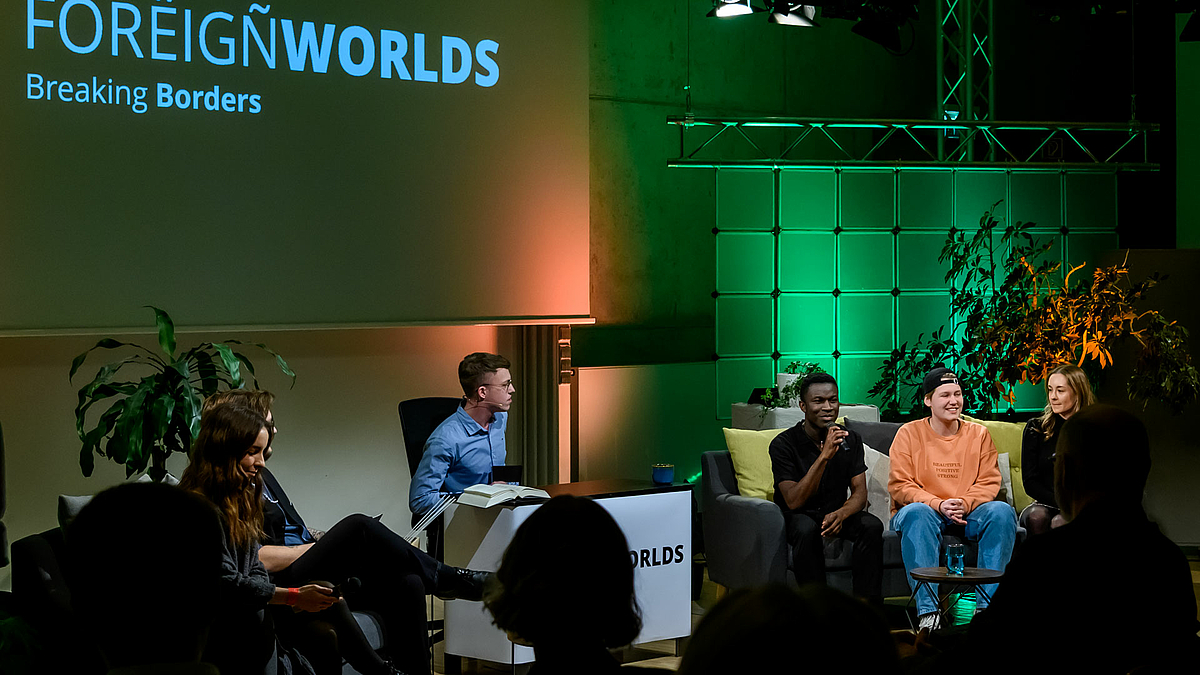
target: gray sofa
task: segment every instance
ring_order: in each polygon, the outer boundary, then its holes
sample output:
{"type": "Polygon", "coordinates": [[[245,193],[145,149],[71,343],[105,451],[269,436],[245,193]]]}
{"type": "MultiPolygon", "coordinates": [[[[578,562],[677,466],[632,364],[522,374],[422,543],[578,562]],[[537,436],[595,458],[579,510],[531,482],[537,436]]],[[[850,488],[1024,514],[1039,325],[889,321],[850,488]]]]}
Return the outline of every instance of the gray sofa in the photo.
{"type": "MultiPolygon", "coordinates": [[[[730,589],[756,586],[772,582],[796,584],[791,565],[791,551],[786,539],[783,514],[775,503],[740,495],[729,451],[715,451],[702,453],[702,520],[709,579],[730,589]]],[[[910,590],[903,567],[899,536],[885,524],[883,539],[883,594],[887,597],[910,596],[910,590]]],[[[828,537],[824,543],[827,584],[847,593],[852,591],[851,562],[852,543],[845,540],[828,537]]],[[[846,421],[846,426],[860,434],[866,444],[887,455],[900,423],[846,421]]],[[[967,552],[966,565],[976,565],[977,546],[950,529],[946,534],[945,543],[965,543],[967,552]]],[[[1025,531],[1018,528],[1017,545],[1025,538],[1025,531]]]]}

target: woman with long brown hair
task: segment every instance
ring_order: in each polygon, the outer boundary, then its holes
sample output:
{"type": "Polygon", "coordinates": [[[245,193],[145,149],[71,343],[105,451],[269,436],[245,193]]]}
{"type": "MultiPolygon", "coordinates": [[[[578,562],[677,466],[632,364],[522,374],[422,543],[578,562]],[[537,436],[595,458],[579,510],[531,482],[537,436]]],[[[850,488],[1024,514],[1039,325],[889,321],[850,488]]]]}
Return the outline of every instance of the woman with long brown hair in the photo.
{"type": "Polygon", "coordinates": [[[180,487],[206,497],[217,506],[223,518],[225,541],[221,586],[223,613],[213,625],[204,659],[216,665],[224,675],[264,673],[275,649],[275,633],[270,613],[265,610],[269,604],[290,606],[295,611],[320,612],[338,633],[338,646],[344,657],[363,675],[396,672],[370,649],[344,603],[340,602],[331,589],[313,582],[293,589],[273,585],[257,554],[263,534],[262,483],[258,475],[264,464],[263,453],[269,448],[273,434],[271,425],[256,411],[230,403],[213,408],[201,419],[201,428],[193,447],[191,461],[180,480],[180,487]]]}
{"type": "Polygon", "coordinates": [[[1084,370],[1074,365],[1063,365],[1052,370],[1046,380],[1047,402],[1042,416],[1029,422],[1023,434],[1021,465],[1025,492],[1036,500],[1020,512],[1019,522],[1032,535],[1044,532],[1063,523],[1054,494],[1054,470],[1058,433],[1065,421],[1080,410],[1095,403],[1095,398],[1084,370]]]}

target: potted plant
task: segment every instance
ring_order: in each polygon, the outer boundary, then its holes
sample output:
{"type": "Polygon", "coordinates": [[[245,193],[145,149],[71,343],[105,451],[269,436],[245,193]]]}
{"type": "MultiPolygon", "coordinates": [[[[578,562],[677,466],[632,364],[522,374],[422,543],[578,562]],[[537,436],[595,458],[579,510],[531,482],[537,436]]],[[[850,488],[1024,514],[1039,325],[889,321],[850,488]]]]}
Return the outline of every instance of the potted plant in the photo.
{"type": "Polygon", "coordinates": [[[1112,363],[1112,349],[1119,340],[1133,338],[1141,345],[1138,366],[1126,388],[1132,401],[1159,400],[1177,413],[1200,393],[1200,377],[1191,361],[1186,330],[1157,311],[1143,308],[1146,292],[1162,279],[1155,275],[1134,284],[1125,263],[1094,269],[1090,283],[1074,277],[1083,264],[1062,273],[1061,263],[1042,259],[1052,244],[1036,240],[1029,231],[1035,224],[1019,222],[1004,227],[1000,243],[1009,247],[1006,256],[998,254],[993,234],[1000,224],[993,215],[999,202],[981,218],[979,230],[971,237],[952,227],[938,261],[951,263],[945,279],[950,286],[951,325],[961,332],[961,337],[947,336],[944,325],[925,339],[924,333],[910,346],[906,342],[881,364],[881,378],[868,394],[881,400],[885,419],[897,419],[923,411],[918,385],[925,372],[942,362],[956,369],[963,382],[967,410],[979,414],[998,413],[1002,402],[1013,403],[1015,384],[1042,382],[1051,368],[1070,362],[1098,374],[1112,363]]]}
{"type": "MultiPolygon", "coordinates": [[[[172,452],[187,453],[199,429],[202,400],[222,388],[240,388],[246,385],[243,368],[255,389],[257,385],[253,363],[238,349],[247,344],[237,340],[204,343],[178,353],[173,322],[165,310],[149,307],[155,312],[159,353],[140,345],[105,338],[73,360],[69,375],[71,381],[91,352],[97,349],[130,348],[134,353],[120,360],[101,366],[93,379],[79,390],[75,414],[77,431],[81,440],[80,465],[84,476],[92,475],[96,454],[126,466],[126,477],[146,471],[152,480],[161,481],[167,476],[166,462],[172,452]],[[139,367],[148,373],[139,379],[118,381],[114,379],[125,366],[139,367]],[[87,429],[87,416],[92,407],[101,401],[109,404],[91,429],[87,429]]],[[[295,374],[280,355],[262,343],[250,344],[273,356],[281,371],[295,382],[295,374]]]]}
{"type": "Polygon", "coordinates": [[[771,409],[782,407],[798,407],[800,398],[799,389],[802,379],[812,373],[826,372],[819,364],[812,362],[793,361],[785,367],[784,371],[777,374],[776,388],[773,392],[769,390],[763,397],[763,416],[771,409]]]}

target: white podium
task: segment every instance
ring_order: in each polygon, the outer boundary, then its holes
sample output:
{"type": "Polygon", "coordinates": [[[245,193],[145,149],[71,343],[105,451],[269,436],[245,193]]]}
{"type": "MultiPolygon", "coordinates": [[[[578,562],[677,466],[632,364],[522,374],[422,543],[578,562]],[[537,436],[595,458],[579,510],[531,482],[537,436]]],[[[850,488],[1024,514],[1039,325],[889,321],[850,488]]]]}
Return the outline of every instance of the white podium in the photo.
{"type": "MultiPolygon", "coordinates": [[[[631,563],[636,565],[634,578],[636,598],[642,611],[643,627],[635,643],[690,636],[691,624],[691,486],[654,486],[647,481],[609,480],[556,485],[542,487],[553,496],[564,494],[591,497],[611,514],[625,535],[630,549],[631,563]]],[[[519,526],[540,504],[508,505],[485,509],[455,505],[446,511],[444,522],[445,562],[449,565],[484,571],[497,571],[504,552],[519,526]]],[[[445,653],[449,655],[480,659],[505,664],[522,664],[534,661],[534,649],[509,642],[504,632],[494,626],[482,603],[456,600],[445,603],[445,653]]],[[[572,611],[589,611],[585,606],[572,611]]]]}

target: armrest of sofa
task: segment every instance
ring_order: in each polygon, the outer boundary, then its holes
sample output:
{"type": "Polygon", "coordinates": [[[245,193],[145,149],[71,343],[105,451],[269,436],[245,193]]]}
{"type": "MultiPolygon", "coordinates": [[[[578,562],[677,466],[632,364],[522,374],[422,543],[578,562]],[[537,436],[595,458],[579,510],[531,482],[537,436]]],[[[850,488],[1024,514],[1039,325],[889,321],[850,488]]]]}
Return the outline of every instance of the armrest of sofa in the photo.
{"type": "Polygon", "coordinates": [[[704,508],[702,522],[709,575],[711,580],[731,589],[787,581],[787,554],[783,515],[776,504],[760,499],[740,496],[736,491],[736,480],[733,476],[732,462],[727,452],[707,452],[702,454],[702,496],[704,508]]]}

